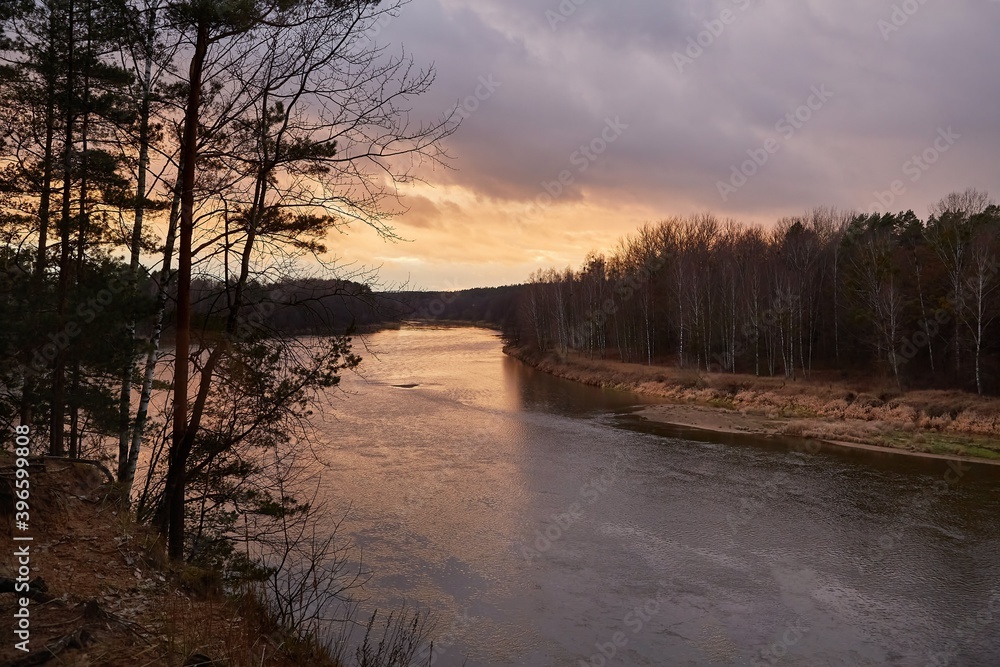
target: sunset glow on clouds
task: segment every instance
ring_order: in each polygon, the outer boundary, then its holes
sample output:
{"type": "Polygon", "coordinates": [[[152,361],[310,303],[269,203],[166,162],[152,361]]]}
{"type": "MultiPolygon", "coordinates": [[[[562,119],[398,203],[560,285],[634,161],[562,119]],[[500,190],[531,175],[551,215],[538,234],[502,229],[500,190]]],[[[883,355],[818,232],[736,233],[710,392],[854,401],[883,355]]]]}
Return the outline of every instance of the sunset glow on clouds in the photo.
{"type": "Polygon", "coordinates": [[[920,3],[729,0],[664,3],[639,1],[558,0],[413,0],[375,38],[391,50],[405,49],[421,65],[434,64],[438,78],[429,93],[414,101],[412,117],[433,120],[459,105],[462,126],[447,142],[451,168],[421,168],[422,180],[403,189],[406,211],[391,223],[403,241],[388,244],[361,227],[330,241],[331,250],[342,258],[380,267],[382,280],[415,288],[448,289],[521,282],[536,268],[578,266],[590,250],[604,250],[645,222],[702,211],[762,224],[821,205],[868,210],[898,180],[905,186],[889,207],[926,214],[928,205],[950,191],[976,187],[1000,196],[1000,124],[998,120],[1000,44],[993,33],[1000,22],[1000,3],[983,0],[920,3]],[[942,132],[954,139],[942,152],[942,132]]]}

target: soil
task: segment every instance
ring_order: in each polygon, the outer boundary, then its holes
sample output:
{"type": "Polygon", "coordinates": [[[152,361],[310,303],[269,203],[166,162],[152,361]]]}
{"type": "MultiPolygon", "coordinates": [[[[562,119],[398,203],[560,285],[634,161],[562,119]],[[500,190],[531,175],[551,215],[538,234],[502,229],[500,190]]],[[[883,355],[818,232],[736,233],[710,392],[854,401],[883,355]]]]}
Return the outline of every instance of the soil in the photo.
{"type": "Polygon", "coordinates": [[[503,351],[542,371],[585,384],[634,392],[663,399],[660,404],[648,406],[637,413],[649,420],[712,431],[811,438],[843,446],[902,452],[922,456],[1000,464],[1000,400],[957,391],[933,391],[899,392],[877,380],[868,378],[842,378],[817,373],[809,380],[692,371],[661,365],[630,364],[606,359],[592,359],[580,354],[558,355],[509,346],[503,351]]]}
{"type": "Polygon", "coordinates": [[[0,611],[6,628],[0,650],[0,664],[14,667],[41,664],[84,666],[132,667],[197,664],[230,665],[249,664],[288,665],[297,664],[283,657],[266,631],[255,624],[254,615],[221,595],[212,595],[184,583],[186,570],[171,570],[163,566],[156,536],[148,528],[134,524],[115,502],[104,473],[92,465],[51,458],[30,459],[30,522],[28,531],[16,530],[13,501],[14,459],[0,453],[0,533],[8,546],[0,557],[0,578],[17,578],[16,547],[29,544],[32,587],[40,592],[28,605],[30,624],[29,654],[17,649],[13,616],[24,593],[0,592],[0,611]],[[14,536],[30,536],[32,541],[13,541],[14,536]]]}

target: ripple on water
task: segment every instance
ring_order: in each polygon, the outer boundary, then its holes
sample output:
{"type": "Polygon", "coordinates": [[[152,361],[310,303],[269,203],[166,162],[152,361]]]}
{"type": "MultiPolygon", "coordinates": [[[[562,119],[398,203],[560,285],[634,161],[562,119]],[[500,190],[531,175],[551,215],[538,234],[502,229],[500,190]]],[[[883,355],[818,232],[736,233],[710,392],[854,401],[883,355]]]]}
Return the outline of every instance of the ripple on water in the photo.
{"type": "MultiPolygon", "coordinates": [[[[730,444],[628,430],[638,421],[611,414],[624,406],[622,396],[544,376],[502,357],[494,334],[468,330],[395,331],[373,336],[384,354],[370,369],[371,384],[345,377],[348,400],[332,401],[316,439],[330,458],[323,487],[333,508],[354,507],[343,528],[364,546],[365,564],[375,569],[371,604],[385,605],[401,598],[435,611],[446,633],[455,617],[467,612],[471,622],[448,634],[453,643],[437,664],[462,664],[458,656],[469,655],[469,665],[577,665],[622,627],[625,614],[665,585],[664,609],[628,641],[621,664],[746,665],[800,619],[810,632],[775,665],[921,665],[928,651],[952,637],[1000,578],[1000,499],[995,489],[968,477],[959,488],[920,504],[944,471],[933,465],[834,451],[807,456],[771,442],[730,444]],[[582,490],[612,470],[617,460],[620,474],[574,523],[528,563],[518,548],[581,497],[582,490]],[[419,384],[405,390],[388,384],[419,384]]],[[[1000,633],[984,632],[966,642],[954,665],[1000,666],[1000,633]]]]}

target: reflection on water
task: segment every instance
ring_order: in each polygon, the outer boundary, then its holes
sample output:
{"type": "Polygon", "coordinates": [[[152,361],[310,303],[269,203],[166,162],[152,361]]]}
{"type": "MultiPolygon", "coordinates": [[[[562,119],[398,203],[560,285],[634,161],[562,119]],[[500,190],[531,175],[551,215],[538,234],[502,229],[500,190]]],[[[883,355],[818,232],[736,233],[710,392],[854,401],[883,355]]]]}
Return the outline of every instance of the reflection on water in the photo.
{"type": "Polygon", "coordinates": [[[436,665],[505,665],[596,665],[613,653],[610,664],[745,665],[925,665],[931,653],[955,651],[948,665],[1000,665],[1000,596],[992,603],[996,622],[980,623],[1000,589],[997,469],[976,468],[964,473],[961,484],[943,494],[928,492],[947,470],[946,463],[843,450],[806,455],[781,442],[710,436],[653,425],[627,413],[641,398],[551,378],[502,355],[497,337],[484,330],[406,328],[372,335],[362,377],[344,378],[348,396],[332,395],[316,435],[327,464],[323,489],[333,506],[352,509],[343,527],[363,549],[365,563],[374,570],[367,607],[389,608],[404,600],[434,611],[447,645],[436,665]]]}

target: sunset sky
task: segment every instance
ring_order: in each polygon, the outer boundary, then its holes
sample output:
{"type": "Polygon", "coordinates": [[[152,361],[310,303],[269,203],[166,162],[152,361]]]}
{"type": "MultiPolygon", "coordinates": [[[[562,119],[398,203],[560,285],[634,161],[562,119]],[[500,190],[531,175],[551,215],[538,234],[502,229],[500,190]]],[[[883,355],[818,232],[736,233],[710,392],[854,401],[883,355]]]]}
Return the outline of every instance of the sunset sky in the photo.
{"type": "Polygon", "coordinates": [[[421,65],[434,65],[438,77],[431,91],[414,102],[413,117],[433,120],[461,103],[462,127],[447,142],[451,169],[425,169],[424,183],[405,190],[408,212],[394,222],[398,234],[410,241],[386,244],[359,227],[332,245],[341,258],[381,267],[382,280],[424,289],[451,289],[522,282],[534,268],[578,266],[588,251],[605,249],[643,223],[703,211],[765,225],[819,205],[871,210],[879,192],[892,210],[911,209],[925,217],[928,205],[950,191],[975,187],[1000,196],[1000,77],[999,2],[992,0],[844,0],[839,2],[756,0],[682,0],[670,3],[635,0],[414,0],[378,33],[376,41],[398,51],[401,46],[421,65]]]}

